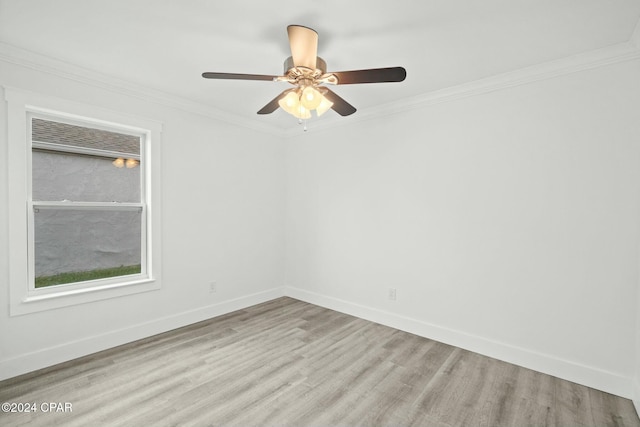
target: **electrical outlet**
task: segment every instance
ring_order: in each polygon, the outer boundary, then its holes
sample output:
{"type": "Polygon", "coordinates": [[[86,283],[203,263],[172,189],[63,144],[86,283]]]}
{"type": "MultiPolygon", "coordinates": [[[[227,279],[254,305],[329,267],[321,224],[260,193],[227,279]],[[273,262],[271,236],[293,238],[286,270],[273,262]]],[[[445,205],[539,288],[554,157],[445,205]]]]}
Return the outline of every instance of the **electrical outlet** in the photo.
{"type": "Polygon", "coordinates": [[[396,299],[396,289],[394,288],[389,288],[388,293],[388,299],[391,300],[395,301],[396,299]]]}
{"type": "Polygon", "coordinates": [[[212,293],[216,293],[217,291],[217,285],[216,281],[214,281],[209,283],[209,292],[212,293]]]}

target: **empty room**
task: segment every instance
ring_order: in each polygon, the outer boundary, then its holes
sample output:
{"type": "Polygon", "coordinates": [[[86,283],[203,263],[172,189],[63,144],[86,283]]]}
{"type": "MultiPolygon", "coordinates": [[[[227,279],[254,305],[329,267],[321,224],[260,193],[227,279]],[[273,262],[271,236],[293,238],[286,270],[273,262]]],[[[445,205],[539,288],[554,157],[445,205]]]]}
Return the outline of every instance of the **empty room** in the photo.
{"type": "Polygon", "coordinates": [[[146,0],[0,0],[0,426],[640,426],[640,0],[299,1],[290,3],[146,0]]]}

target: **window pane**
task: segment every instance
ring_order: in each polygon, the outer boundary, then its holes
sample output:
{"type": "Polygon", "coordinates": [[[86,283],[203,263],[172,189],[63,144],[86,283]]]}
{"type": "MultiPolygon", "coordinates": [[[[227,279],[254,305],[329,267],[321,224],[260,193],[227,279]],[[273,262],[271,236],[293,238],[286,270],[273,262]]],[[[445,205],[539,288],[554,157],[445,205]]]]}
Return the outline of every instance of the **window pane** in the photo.
{"type": "Polygon", "coordinates": [[[113,159],[101,157],[66,153],[62,152],[34,150],[32,154],[32,174],[33,178],[32,187],[34,201],[60,201],[64,200],[90,202],[140,202],[140,166],[130,168],[124,167],[120,168],[113,165],[113,159]]]}
{"type": "Polygon", "coordinates": [[[36,118],[31,118],[33,147],[32,182],[33,201],[60,201],[65,200],[91,202],[140,202],[140,155],[141,137],[136,136],[36,118]]]}
{"type": "Polygon", "coordinates": [[[141,213],[137,211],[64,209],[36,209],[34,216],[35,262],[36,287],[39,287],[141,273],[141,213]]]}

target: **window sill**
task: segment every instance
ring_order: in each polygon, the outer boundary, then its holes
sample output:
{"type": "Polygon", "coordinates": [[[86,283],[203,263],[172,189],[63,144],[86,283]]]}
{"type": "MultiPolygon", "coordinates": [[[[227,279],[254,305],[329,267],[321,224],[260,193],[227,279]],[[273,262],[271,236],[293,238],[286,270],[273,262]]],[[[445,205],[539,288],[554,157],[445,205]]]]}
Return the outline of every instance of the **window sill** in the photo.
{"type": "Polygon", "coordinates": [[[52,292],[44,294],[27,296],[17,303],[11,305],[10,316],[15,316],[49,310],[68,306],[81,304],[145,292],[156,290],[160,289],[160,283],[155,279],[146,278],[131,281],[92,286],[91,287],[69,290],[62,289],[58,292],[52,292]]]}

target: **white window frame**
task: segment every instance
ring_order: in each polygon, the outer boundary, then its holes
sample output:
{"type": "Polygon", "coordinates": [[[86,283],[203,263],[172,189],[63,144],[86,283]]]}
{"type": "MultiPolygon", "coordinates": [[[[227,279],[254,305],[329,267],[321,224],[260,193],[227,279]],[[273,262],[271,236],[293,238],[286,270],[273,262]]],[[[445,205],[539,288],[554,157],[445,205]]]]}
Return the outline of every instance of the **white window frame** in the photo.
{"type": "Polygon", "coordinates": [[[7,160],[8,186],[10,316],[20,315],[160,289],[160,181],[159,172],[162,125],[158,122],[131,116],[93,106],[17,90],[5,87],[5,97],[7,105],[8,156],[7,160]],[[63,202],[32,202],[31,197],[31,157],[32,153],[31,126],[32,117],[141,136],[141,170],[143,185],[141,189],[141,203],[119,203],[111,208],[118,210],[142,209],[142,270],[140,274],[103,279],[39,288],[35,288],[33,230],[34,208],[103,209],[105,205],[86,202],[69,203],[63,202]]]}

